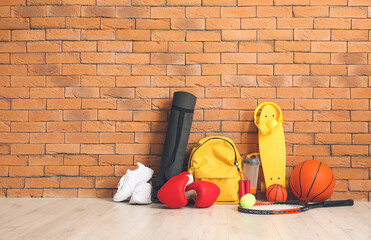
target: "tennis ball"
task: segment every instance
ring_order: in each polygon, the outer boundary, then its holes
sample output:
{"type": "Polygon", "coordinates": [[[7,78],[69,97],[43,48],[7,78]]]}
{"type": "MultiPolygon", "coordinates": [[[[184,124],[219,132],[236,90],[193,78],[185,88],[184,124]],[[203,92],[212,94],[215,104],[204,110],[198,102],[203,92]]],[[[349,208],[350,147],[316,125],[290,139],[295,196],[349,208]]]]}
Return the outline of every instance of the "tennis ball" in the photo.
{"type": "Polygon", "coordinates": [[[256,203],[256,199],[254,195],[252,194],[246,194],[240,199],[240,203],[241,207],[246,208],[251,208],[256,203]]]}

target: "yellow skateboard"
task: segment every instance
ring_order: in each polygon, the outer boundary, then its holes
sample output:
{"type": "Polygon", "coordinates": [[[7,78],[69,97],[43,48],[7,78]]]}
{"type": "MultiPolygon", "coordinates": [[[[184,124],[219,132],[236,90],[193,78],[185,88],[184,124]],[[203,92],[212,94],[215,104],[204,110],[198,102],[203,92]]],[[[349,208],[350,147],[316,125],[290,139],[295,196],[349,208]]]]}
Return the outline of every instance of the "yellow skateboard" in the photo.
{"type": "Polygon", "coordinates": [[[259,149],[265,181],[265,187],[263,184],[261,189],[267,188],[273,184],[280,184],[285,187],[285,182],[286,154],[284,133],[282,124],[283,122],[282,114],[281,110],[277,104],[270,102],[266,102],[261,104],[255,109],[254,116],[255,123],[259,130],[258,137],[259,135],[259,149]],[[260,115],[256,116],[261,108],[262,109],[260,115]]]}

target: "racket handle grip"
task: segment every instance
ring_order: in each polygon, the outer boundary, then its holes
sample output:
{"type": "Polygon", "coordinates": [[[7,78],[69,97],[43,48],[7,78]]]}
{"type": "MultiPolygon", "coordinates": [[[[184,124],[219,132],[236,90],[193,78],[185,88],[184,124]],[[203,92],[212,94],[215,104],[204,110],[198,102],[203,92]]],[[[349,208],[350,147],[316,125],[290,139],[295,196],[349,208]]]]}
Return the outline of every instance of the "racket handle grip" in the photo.
{"type": "Polygon", "coordinates": [[[349,200],[342,200],[332,201],[328,201],[324,202],[324,207],[329,207],[346,206],[352,206],[354,205],[354,201],[351,199],[347,199],[349,200]]]}

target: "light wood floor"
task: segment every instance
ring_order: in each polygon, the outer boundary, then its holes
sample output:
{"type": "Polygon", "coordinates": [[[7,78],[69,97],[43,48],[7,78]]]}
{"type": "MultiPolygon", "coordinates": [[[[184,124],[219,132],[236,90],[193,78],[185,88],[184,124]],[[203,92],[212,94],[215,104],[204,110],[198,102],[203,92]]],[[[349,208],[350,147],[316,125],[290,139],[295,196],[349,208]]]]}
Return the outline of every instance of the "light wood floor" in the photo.
{"type": "Polygon", "coordinates": [[[213,239],[247,239],[271,240],[280,239],[355,239],[360,240],[371,239],[371,203],[365,202],[356,202],[353,207],[324,208],[311,210],[305,213],[276,216],[251,215],[239,213],[236,205],[215,205],[207,209],[198,209],[191,206],[187,206],[180,209],[171,210],[159,204],[144,206],[130,205],[126,202],[122,203],[115,203],[108,199],[81,199],[3,198],[0,202],[0,240],[22,239],[33,240],[46,239],[51,240],[64,239],[97,239],[101,240],[112,239],[170,239],[213,239]]]}

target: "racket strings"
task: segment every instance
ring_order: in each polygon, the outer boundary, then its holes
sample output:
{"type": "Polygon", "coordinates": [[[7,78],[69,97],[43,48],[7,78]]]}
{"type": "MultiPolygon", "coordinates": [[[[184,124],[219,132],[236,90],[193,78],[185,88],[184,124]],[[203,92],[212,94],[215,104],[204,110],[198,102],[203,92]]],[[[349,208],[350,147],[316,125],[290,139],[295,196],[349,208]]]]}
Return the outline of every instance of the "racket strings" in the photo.
{"type": "Polygon", "coordinates": [[[302,205],[286,204],[266,204],[262,205],[255,205],[249,209],[253,210],[266,211],[276,211],[287,210],[291,210],[300,208],[304,207],[302,205]]]}

